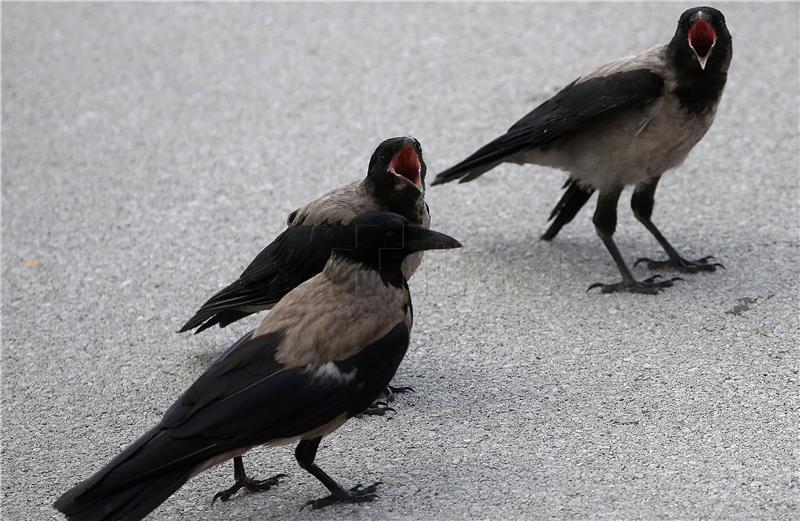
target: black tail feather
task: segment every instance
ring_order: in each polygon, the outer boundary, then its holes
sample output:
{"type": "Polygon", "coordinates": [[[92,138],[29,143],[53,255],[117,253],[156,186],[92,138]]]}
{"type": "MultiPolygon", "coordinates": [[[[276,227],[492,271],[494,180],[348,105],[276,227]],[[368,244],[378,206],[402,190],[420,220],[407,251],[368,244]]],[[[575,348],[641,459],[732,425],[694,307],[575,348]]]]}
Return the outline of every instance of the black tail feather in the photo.
{"type": "Polygon", "coordinates": [[[546,232],[541,237],[540,239],[548,241],[553,239],[559,232],[563,226],[570,222],[593,194],[594,189],[581,187],[574,178],[568,178],[563,187],[566,191],[549,216],[548,221],[553,220],[546,232]]]}
{"type": "Polygon", "coordinates": [[[148,480],[139,482],[131,486],[106,494],[93,494],[91,488],[87,490],[82,490],[77,494],[70,491],[65,494],[54,503],[54,507],[65,515],[68,521],[101,521],[134,520],[142,519],[155,509],[183,485],[192,474],[183,468],[169,473],[155,476],[148,480]]]}
{"type": "Polygon", "coordinates": [[[462,183],[471,181],[500,164],[503,160],[485,161],[481,156],[474,157],[481,152],[480,150],[463,161],[439,173],[431,184],[433,186],[457,180],[462,183]]]}
{"type": "Polygon", "coordinates": [[[189,331],[197,327],[196,334],[214,325],[219,321],[216,318],[216,312],[212,312],[210,313],[206,312],[201,308],[193,317],[186,322],[178,332],[181,333],[189,331]]]}
{"type": "MultiPolygon", "coordinates": [[[[177,333],[182,333],[196,328],[195,335],[217,324],[221,329],[236,321],[248,316],[257,311],[244,311],[236,305],[240,303],[246,305],[253,306],[257,304],[258,299],[254,297],[248,289],[243,287],[240,281],[236,281],[214,295],[200,307],[196,313],[186,322],[177,333]]],[[[265,303],[264,310],[268,307],[265,303]]]]}
{"type": "Polygon", "coordinates": [[[182,333],[197,328],[193,334],[197,334],[213,326],[218,324],[221,329],[230,324],[248,316],[253,313],[231,309],[219,311],[215,310],[211,311],[200,309],[197,314],[188,321],[177,333],[182,333]]]}
{"type": "Polygon", "coordinates": [[[162,444],[170,439],[159,437],[160,425],[153,428],[138,439],[92,476],[72,488],[55,501],[54,508],[63,513],[69,521],[100,521],[133,520],[141,519],[157,507],[184,484],[191,477],[194,466],[180,466],[135,478],[138,471],[136,459],[146,452],[153,442],[162,444]]]}

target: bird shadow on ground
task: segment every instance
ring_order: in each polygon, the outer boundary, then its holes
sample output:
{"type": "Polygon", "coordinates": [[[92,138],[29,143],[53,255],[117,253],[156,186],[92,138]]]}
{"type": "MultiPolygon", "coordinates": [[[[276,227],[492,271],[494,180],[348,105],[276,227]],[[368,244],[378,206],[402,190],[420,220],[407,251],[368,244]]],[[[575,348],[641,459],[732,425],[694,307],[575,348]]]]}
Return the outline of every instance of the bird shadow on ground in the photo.
{"type": "Polygon", "coordinates": [[[211,365],[214,360],[223,352],[225,348],[221,348],[217,350],[209,350],[191,354],[185,358],[186,364],[188,368],[193,370],[206,368],[211,365]]]}
{"type": "Polygon", "coordinates": [[[224,352],[230,347],[243,335],[249,330],[239,326],[235,332],[227,329],[220,330],[216,329],[197,335],[191,335],[186,341],[191,345],[176,359],[176,365],[182,366],[188,374],[200,375],[204,371],[224,352]]]}
{"type": "Polygon", "coordinates": [[[513,285],[530,281],[537,281],[549,288],[555,288],[565,284],[573,284],[575,280],[585,280],[587,285],[592,282],[592,276],[597,274],[598,268],[607,264],[614,269],[598,241],[581,238],[561,238],[551,242],[544,241],[532,233],[507,236],[500,236],[492,234],[481,234],[473,238],[464,253],[467,273],[472,283],[486,283],[497,284],[496,275],[500,275],[506,285],[513,285]]]}

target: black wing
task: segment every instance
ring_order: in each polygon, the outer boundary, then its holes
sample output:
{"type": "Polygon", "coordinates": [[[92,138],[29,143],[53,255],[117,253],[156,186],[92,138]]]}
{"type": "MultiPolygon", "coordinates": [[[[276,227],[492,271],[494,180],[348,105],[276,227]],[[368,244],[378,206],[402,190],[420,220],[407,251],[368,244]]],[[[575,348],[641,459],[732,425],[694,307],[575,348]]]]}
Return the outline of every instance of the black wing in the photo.
{"type": "Polygon", "coordinates": [[[510,156],[519,152],[547,145],[580,129],[598,118],[608,116],[620,110],[640,107],[648,104],[662,94],[664,79],[650,70],[642,69],[616,73],[583,81],[576,80],[510,127],[507,133],[484,146],[464,160],[439,174],[432,184],[436,185],[459,179],[464,182],[474,179],[503,161],[510,156]]]}
{"type": "Polygon", "coordinates": [[[284,368],[275,359],[275,352],[283,340],[283,333],[272,333],[251,339],[249,333],[218,359],[169,409],[160,423],[126,449],[96,474],[67,492],[55,503],[55,507],[73,519],[119,519],[132,513],[142,517],[155,508],[184,483],[199,466],[217,456],[282,438],[294,438],[328,423],[343,414],[349,417],[360,412],[373,401],[391,380],[408,346],[409,332],[402,322],[389,332],[348,359],[334,362],[339,370],[353,375],[352,379],[335,379],[316,375],[304,368],[284,368]]]}
{"type": "Polygon", "coordinates": [[[553,221],[546,231],[541,237],[542,240],[550,241],[558,234],[560,230],[576,216],[578,212],[589,199],[593,193],[594,189],[580,185],[576,179],[569,177],[563,186],[565,192],[549,216],[548,221],[553,221]]]}
{"type": "Polygon", "coordinates": [[[259,253],[237,280],[211,297],[178,332],[183,332],[196,328],[198,333],[218,323],[222,327],[261,310],[271,307],[290,291],[303,282],[320,272],[329,258],[336,235],[333,230],[333,225],[300,225],[289,227],[270,244],[259,253]]]}

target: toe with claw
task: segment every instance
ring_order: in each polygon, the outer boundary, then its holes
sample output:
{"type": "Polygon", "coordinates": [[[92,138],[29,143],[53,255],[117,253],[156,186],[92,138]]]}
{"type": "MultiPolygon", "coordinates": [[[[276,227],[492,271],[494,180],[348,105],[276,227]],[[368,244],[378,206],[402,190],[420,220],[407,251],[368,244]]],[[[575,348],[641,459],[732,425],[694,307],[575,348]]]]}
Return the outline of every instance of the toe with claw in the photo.
{"type": "Polygon", "coordinates": [[[387,402],[383,401],[377,401],[364,410],[362,414],[370,416],[383,416],[390,412],[397,412],[393,408],[389,406],[387,402]]]}
{"type": "Polygon", "coordinates": [[[395,400],[395,394],[401,394],[411,392],[415,392],[413,388],[409,386],[399,386],[397,387],[389,385],[382,391],[382,397],[385,397],[385,400],[387,403],[395,400]]]}
{"type": "Polygon", "coordinates": [[[233,486],[214,495],[212,502],[212,506],[218,499],[223,502],[227,502],[235,494],[243,488],[250,492],[259,492],[266,491],[279,484],[281,479],[288,477],[286,474],[279,474],[265,480],[257,480],[250,478],[246,478],[236,482],[233,486]]]}
{"type": "Polygon", "coordinates": [[[314,510],[321,509],[337,503],[354,503],[371,502],[377,498],[376,489],[382,482],[377,482],[369,486],[363,487],[359,484],[347,491],[341,490],[342,491],[323,498],[308,501],[303,508],[309,506],[314,510]]]}
{"type": "Polygon", "coordinates": [[[675,281],[681,281],[684,279],[677,277],[659,281],[660,275],[655,275],[642,281],[638,281],[631,279],[609,284],[599,283],[592,284],[587,288],[587,292],[598,287],[602,293],[610,293],[625,292],[655,295],[665,288],[673,286],[675,281]]]}
{"type": "Polygon", "coordinates": [[[634,267],[644,262],[648,269],[669,269],[679,271],[683,273],[712,272],[719,268],[724,269],[724,265],[715,261],[716,259],[712,256],[708,256],[692,261],[680,257],[663,260],[656,260],[644,257],[636,260],[634,267]]]}

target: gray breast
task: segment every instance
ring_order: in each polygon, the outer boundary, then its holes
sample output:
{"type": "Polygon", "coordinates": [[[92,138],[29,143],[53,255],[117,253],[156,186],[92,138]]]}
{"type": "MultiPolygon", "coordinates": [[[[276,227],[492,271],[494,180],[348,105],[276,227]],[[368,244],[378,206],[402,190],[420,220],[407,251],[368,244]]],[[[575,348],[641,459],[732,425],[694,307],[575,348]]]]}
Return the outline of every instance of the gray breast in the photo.
{"type": "Polygon", "coordinates": [[[565,170],[582,183],[602,191],[644,182],[680,165],[710,127],[713,117],[713,111],[698,117],[683,110],[674,96],[667,95],[646,109],[629,110],[595,122],[573,135],[544,150],[537,149],[521,154],[515,158],[515,162],[539,164],[565,170]]]}

